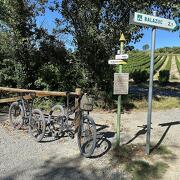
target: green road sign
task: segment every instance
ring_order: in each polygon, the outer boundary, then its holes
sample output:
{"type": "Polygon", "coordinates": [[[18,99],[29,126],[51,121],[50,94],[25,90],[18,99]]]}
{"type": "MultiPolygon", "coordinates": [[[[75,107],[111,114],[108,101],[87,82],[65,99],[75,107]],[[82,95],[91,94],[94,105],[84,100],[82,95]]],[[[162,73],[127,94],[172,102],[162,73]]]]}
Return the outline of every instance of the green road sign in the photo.
{"type": "Polygon", "coordinates": [[[144,14],[136,12],[135,11],[134,15],[131,15],[130,20],[130,24],[133,24],[145,26],[149,26],[156,27],[164,29],[173,30],[178,26],[176,22],[176,21],[169,19],[159,17],[151,15],[144,14]]]}

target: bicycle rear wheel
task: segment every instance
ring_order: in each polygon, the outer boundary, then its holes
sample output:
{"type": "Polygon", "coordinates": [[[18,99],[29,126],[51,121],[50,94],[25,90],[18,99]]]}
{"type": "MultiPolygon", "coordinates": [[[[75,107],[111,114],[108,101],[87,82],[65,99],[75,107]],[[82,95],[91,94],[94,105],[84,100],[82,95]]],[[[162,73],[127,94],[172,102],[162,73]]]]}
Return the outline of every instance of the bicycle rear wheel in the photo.
{"type": "Polygon", "coordinates": [[[94,120],[88,115],[83,115],[81,119],[81,121],[80,125],[78,129],[78,144],[80,151],[81,154],[86,157],[90,157],[93,153],[95,148],[96,142],[96,126],[94,120]]]}
{"type": "Polygon", "coordinates": [[[36,141],[40,142],[44,137],[46,128],[46,124],[44,116],[42,112],[38,109],[34,109],[32,112],[32,116],[30,120],[29,127],[30,134],[34,137],[36,141]]]}
{"type": "Polygon", "coordinates": [[[23,119],[24,116],[22,106],[17,103],[19,102],[13,102],[10,107],[9,110],[9,117],[11,126],[15,129],[20,129],[23,125],[24,120],[23,119]]]}

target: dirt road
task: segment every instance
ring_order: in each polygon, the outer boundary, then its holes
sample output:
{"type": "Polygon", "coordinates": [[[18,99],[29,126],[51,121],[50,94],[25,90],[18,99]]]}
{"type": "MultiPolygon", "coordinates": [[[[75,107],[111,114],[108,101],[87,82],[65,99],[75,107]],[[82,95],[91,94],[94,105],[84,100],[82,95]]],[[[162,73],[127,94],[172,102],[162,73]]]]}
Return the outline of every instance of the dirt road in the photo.
{"type": "MultiPolygon", "coordinates": [[[[3,125],[7,118],[7,114],[0,113],[0,179],[5,180],[28,179],[89,179],[131,179],[131,177],[125,172],[121,166],[114,168],[110,165],[111,159],[110,152],[109,150],[114,139],[114,124],[115,114],[106,112],[93,112],[92,115],[98,125],[97,128],[98,132],[98,136],[101,141],[95,152],[94,157],[90,159],[80,157],[76,139],[71,139],[67,137],[59,140],[47,142],[37,143],[24,131],[14,131],[8,126],[3,125]]],[[[167,160],[169,167],[162,179],[175,180],[180,180],[180,122],[180,109],[171,109],[173,110],[157,111],[153,113],[152,136],[152,142],[155,144],[160,143],[166,145],[175,154],[175,158],[171,160],[167,160]]],[[[122,114],[122,130],[121,134],[122,144],[131,143],[137,144],[138,143],[145,144],[146,131],[143,127],[146,123],[147,112],[135,112],[122,114]]]]}

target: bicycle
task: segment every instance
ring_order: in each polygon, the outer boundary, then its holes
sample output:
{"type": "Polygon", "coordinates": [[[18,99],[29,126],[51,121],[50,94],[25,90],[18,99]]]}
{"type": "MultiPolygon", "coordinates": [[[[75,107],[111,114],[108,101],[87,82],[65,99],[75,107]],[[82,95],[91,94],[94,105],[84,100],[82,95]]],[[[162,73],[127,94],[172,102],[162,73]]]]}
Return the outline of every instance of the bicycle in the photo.
{"type": "Polygon", "coordinates": [[[86,157],[90,157],[93,153],[95,148],[96,142],[96,126],[94,121],[92,117],[89,116],[89,112],[93,110],[93,107],[92,98],[87,97],[86,93],[80,97],[76,105],[71,108],[70,109],[69,102],[69,93],[67,93],[67,99],[66,108],[60,105],[57,105],[53,106],[46,120],[46,131],[50,136],[59,137],[57,136],[61,137],[66,133],[67,133],[69,137],[74,138],[75,133],[77,132],[77,135],[78,145],[81,155],[85,156],[86,157]],[[57,116],[55,113],[58,109],[60,111],[57,116]],[[69,116],[72,116],[74,113],[74,117],[73,119],[69,116]]]}
{"type": "Polygon", "coordinates": [[[12,103],[9,109],[9,117],[11,126],[15,129],[21,129],[23,125],[28,126],[29,128],[29,133],[34,137],[36,141],[40,142],[43,138],[45,134],[46,123],[44,117],[43,113],[38,109],[33,109],[33,103],[35,98],[35,94],[34,93],[30,93],[30,99],[28,100],[25,99],[22,93],[20,97],[20,99],[15,102],[12,103]]]}

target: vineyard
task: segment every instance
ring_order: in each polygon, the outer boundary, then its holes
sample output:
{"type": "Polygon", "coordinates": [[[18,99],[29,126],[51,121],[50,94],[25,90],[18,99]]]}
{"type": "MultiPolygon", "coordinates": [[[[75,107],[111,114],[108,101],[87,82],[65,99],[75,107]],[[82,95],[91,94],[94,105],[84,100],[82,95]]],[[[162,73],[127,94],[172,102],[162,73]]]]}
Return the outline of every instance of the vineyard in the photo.
{"type": "Polygon", "coordinates": [[[176,55],[175,59],[176,57],[176,64],[179,72],[180,74],[180,56],[178,60],[178,58],[176,55]]]}
{"type": "MultiPolygon", "coordinates": [[[[162,83],[166,83],[170,81],[179,81],[180,67],[180,55],[178,54],[163,54],[157,53],[159,54],[155,54],[154,67],[154,79],[157,80],[162,83]],[[172,74],[173,72],[173,76],[172,74]]],[[[128,62],[127,64],[123,66],[123,72],[126,72],[130,74],[130,79],[132,79],[136,82],[138,83],[147,81],[149,77],[150,65],[150,54],[149,54],[145,52],[139,52],[141,53],[130,54],[129,57],[128,62]]]]}

